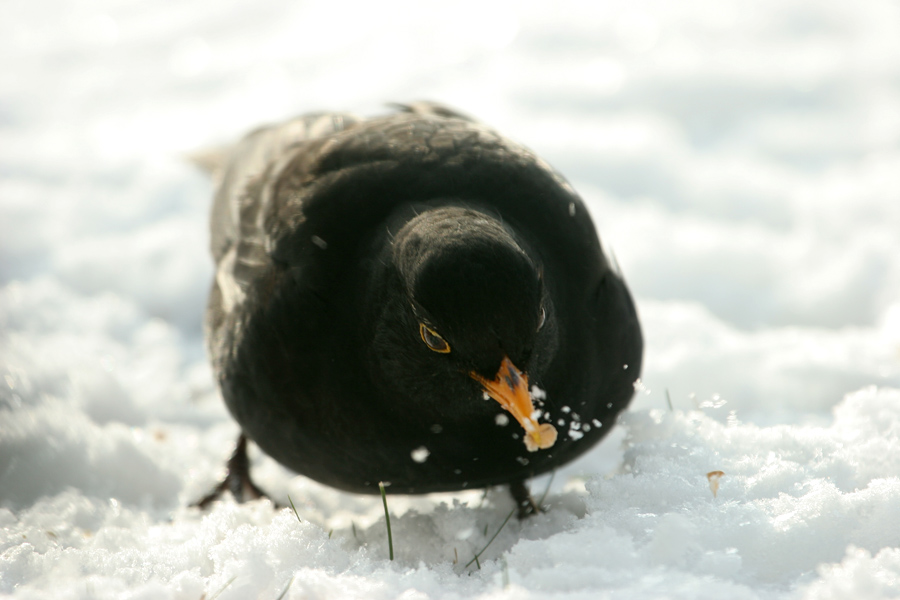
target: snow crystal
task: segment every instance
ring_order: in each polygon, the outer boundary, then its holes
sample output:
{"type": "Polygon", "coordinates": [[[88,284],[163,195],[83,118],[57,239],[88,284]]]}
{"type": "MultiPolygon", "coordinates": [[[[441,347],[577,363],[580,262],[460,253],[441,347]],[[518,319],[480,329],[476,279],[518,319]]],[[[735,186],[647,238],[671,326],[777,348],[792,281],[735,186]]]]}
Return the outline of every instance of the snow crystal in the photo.
{"type": "Polygon", "coordinates": [[[411,451],[411,456],[413,460],[418,463],[423,463],[429,458],[430,452],[425,446],[421,446],[411,451]]]}

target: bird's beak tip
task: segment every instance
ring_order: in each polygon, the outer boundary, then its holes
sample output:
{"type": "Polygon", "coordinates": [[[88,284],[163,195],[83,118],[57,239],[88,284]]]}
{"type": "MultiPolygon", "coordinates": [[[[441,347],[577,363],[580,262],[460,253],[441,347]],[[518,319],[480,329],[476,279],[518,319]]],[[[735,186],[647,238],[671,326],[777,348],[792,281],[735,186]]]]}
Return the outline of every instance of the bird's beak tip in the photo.
{"type": "Polygon", "coordinates": [[[471,377],[481,384],[488,395],[495,400],[516,419],[525,431],[524,440],[527,450],[531,452],[552,447],[558,438],[557,431],[553,425],[548,423],[537,423],[537,415],[528,388],[528,377],[516,367],[508,357],[504,357],[500,367],[494,379],[490,380],[483,377],[474,372],[470,373],[471,377]]]}

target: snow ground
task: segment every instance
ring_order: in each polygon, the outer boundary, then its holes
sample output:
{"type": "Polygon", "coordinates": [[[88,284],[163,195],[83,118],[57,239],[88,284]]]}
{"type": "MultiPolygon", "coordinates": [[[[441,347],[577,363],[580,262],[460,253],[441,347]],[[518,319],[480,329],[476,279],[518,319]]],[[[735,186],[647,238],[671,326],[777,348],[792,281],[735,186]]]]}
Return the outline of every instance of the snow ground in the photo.
{"type": "MultiPolygon", "coordinates": [[[[0,45],[0,596],[18,598],[272,598],[398,598],[747,598],[900,598],[900,5],[891,0],[727,0],[559,2],[359,3],[269,0],[13,1],[2,6],[0,45]],[[531,147],[567,176],[583,196],[636,294],[648,341],[643,386],[617,430],[589,456],[557,472],[547,497],[550,512],[504,528],[475,565],[465,566],[499,528],[512,505],[501,490],[429,497],[390,497],[396,561],[388,561],[381,499],[342,494],[293,475],[255,453],[258,482],[277,497],[295,499],[301,519],[264,503],[220,504],[204,515],[186,507],[217,479],[237,431],[217,397],[203,353],[200,321],[211,271],[205,228],[211,185],[182,158],[193,150],[228,141],[260,123],[323,107],[376,112],[383,102],[422,98],[451,103],[531,147]],[[715,498],[705,474],[716,469],[725,473],[715,498]]],[[[549,485],[544,477],[532,484],[538,495],[549,485]]]]}

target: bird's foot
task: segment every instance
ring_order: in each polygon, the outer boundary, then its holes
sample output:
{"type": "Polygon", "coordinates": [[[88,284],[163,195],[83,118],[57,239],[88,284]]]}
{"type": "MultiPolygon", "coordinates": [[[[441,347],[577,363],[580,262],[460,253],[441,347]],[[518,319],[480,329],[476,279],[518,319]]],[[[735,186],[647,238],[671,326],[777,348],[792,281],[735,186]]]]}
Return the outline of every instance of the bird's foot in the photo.
{"type": "Polygon", "coordinates": [[[242,433],[238,439],[234,453],[226,463],[227,473],[224,479],[208,494],[192,505],[204,510],[213,502],[221,498],[226,492],[230,492],[236,502],[240,503],[261,498],[268,498],[275,507],[279,508],[278,504],[273,500],[252,481],[249,470],[249,460],[247,454],[247,438],[242,433]]]}
{"type": "Polygon", "coordinates": [[[517,508],[517,516],[519,521],[539,513],[544,512],[543,508],[534,501],[523,479],[509,484],[509,489],[517,508]]]}

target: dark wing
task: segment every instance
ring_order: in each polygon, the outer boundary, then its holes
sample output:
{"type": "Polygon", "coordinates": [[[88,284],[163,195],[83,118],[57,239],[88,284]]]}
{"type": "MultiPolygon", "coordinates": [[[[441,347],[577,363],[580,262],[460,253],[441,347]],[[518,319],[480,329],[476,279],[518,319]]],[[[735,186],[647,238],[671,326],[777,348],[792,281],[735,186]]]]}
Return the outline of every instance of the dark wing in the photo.
{"type": "Polygon", "coordinates": [[[254,284],[271,273],[272,262],[267,250],[272,244],[264,227],[266,205],[285,161],[302,154],[311,141],[332,135],[354,125],[360,120],[353,115],[334,113],[318,113],[305,115],[277,125],[262,127],[250,133],[225,153],[216,171],[217,183],[211,214],[211,251],[217,266],[206,315],[210,354],[217,369],[236,346],[234,336],[239,334],[239,313],[251,295],[260,292],[254,284]]]}
{"type": "Polygon", "coordinates": [[[213,256],[217,263],[221,263],[225,254],[234,250],[239,262],[249,258],[252,264],[258,251],[253,247],[262,244],[262,232],[256,219],[263,201],[264,190],[279,173],[279,165],[286,156],[294,157],[298,152],[302,152],[302,146],[311,140],[339,132],[359,121],[355,116],[346,114],[317,113],[302,116],[284,123],[259,128],[246,136],[231,149],[220,171],[211,217],[211,248],[213,256]],[[245,245],[250,247],[233,250],[236,246],[245,245]]]}

